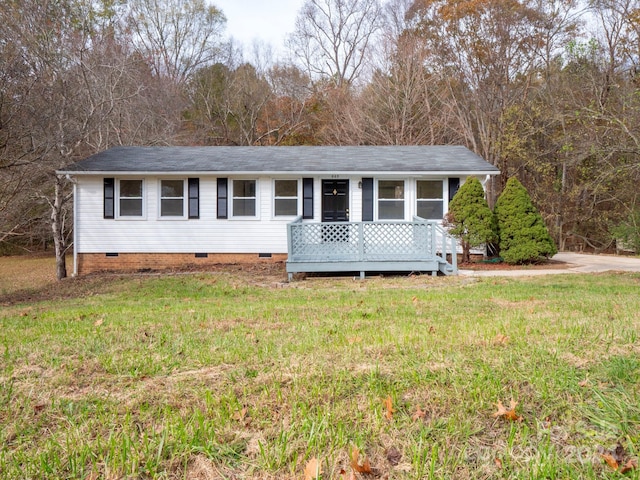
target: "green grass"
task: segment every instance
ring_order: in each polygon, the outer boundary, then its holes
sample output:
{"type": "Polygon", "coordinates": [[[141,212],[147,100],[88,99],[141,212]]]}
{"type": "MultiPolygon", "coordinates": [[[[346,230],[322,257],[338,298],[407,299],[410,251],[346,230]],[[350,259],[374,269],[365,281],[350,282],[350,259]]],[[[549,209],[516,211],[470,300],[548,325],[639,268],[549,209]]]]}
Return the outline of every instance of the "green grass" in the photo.
{"type": "MultiPolygon", "coordinates": [[[[393,479],[460,478],[624,478],[603,463],[600,453],[622,444],[627,458],[637,458],[640,439],[640,275],[551,275],[524,279],[414,278],[376,278],[362,282],[349,279],[308,279],[284,288],[246,276],[220,273],[157,277],[113,277],[77,297],[9,305],[0,311],[0,478],[238,478],[255,479],[302,478],[305,465],[314,456],[322,462],[322,479],[341,479],[341,469],[350,473],[349,456],[354,446],[369,459],[379,477],[393,479]],[[499,399],[506,405],[513,397],[521,423],[492,417],[499,399]],[[391,421],[385,417],[384,399],[391,396],[395,412],[391,421]],[[402,455],[392,466],[386,454],[392,447],[402,455]],[[423,418],[413,418],[418,406],[425,412],[423,418]]],[[[636,469],[623,477],[640,478],[636,469]]]]}

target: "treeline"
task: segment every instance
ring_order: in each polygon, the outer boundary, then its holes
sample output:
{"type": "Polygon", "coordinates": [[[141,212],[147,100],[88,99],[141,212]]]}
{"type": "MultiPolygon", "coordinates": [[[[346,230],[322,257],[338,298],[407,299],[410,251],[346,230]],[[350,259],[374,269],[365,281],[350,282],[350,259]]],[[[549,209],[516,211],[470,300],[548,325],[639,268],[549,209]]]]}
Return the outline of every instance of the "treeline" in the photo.
{"type": "Polygon", "coordinates": [[[60,255],[68,248],[71,219],[69,182],[55,177],[55,169],[115,145],[355,145],[463,144],[500,168],[503,173],[489,194],[491,205],[510,176],[516,176],[529,191],[560,249],[608,250],[614,247],[616,238],[638,231],[640,168],[640,1],[633,0],[398,0],[305,0],[283,54],[274,55],[268,45],[255,45],[244,51],[225,38],[225,13],[202,0],[3,0],[0,4],[0,252],[43,249],[54,239],[60,255]]]}

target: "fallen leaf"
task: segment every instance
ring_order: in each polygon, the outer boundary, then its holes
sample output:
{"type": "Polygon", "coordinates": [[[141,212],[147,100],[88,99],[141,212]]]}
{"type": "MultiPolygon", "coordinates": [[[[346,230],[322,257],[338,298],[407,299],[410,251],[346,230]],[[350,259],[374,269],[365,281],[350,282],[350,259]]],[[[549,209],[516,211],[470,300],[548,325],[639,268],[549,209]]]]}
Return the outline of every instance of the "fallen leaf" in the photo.
{"type": "Polygon", "coordinates": [[[394,411],[392,402],[392,398],[389,396],[384,400],[383,401],[383,405],[384,403],[386,409],[385,416],[388,420],[392,420],[394,411]]]}
{"type": "Polygon", "coordinates": [[[629,459],[619,470],[621,474],[625,474],[637,468],[637,461],[632,459],[629,459]]]}
{"type": "Polygon", "coordinates": [[[352,336],[354,337],[348,337],[348,343],[351,344],[357,343],[361,341],[361,337],[357,336],[352,336]]]}
{"type": "Polygon", "coordinates": [[[425,418],[426,414],[426,412],[420,409],[422,408],[418,405],[415,412],[412,417],[413,420],[417,420],[425,418]]]}
{"type": "Polygon", "coordinates": [[[503,417],[509,420],[514,421],[521,421],[522,417],[516,414],[515,409],[518,403],[511,398],[510,405],[510,409],[508,409],[503,405],[501,401],[498,401],[497,405],[498,411],[493,414],[494,417],[503,417]]]}
{"type": "Polygon", "coordinates": [[[494,338],[493,343],[496,345],[506,345],[509,341],[509,337],[503,334],[499,334],[495,337],[494,338]]]}
{"type": "Polygon", "coordinates": [[[589,382],[588,379],[586,379],[578,383],[578,386],[583,387],[583,388],[588,386],[589,382]]]}
{"type": "Polygon", "coordinates": [[[355,446],[351,452],[351,466],[353,470],[359,473],[364,473],[369,474],[373,473],[369,460],[365,458],[361,466],[359,458],[360,452],[355,446]]]}
{"type": "Polygon", "coordinates": [[[607,464],[614,470],[618,470],[619,466],[618,462],[613,456],[611,453],[604,453],[606,454],[601,454],[602,457],[607,464]]]}
{"type": "Polygon", "coordinates": [[[316,457],[312,457],[306,465],[304,471],[304,480],[315,480],[319,478],[322,472],[321,464],[316,457]]]}
{"type": "Polygon", "coordinates": [[[248,415],[248,411],[247,407],[243,407],[240,411],[235,413],[233,417],[236,420],[241,423],[245,426],[249,426],[251,422],[251,418],[248,415]]]}
{"type": "Polygon", "coordinates": [[[388,449],[386,453],[386,457],[389,462],[392,466],[395,466],[399,464],[402,457],[402,454],[393,446],[388,449]]]}
{"type": "Polygon", "coordinates": [[[341,469],[340,472],[340,476],[341,476],[343,480],[356,480],[356,476],[354,471],[352,470],[350,471],[348,475],[347,476],[347,472],[343,469],[341,469]]]}
{"type": "Polygon", "coordinates": [[[101,318],[99,319],[94,322],[94,326],[98,327],[99,326],[103,324],[105,319],[101,318]]]}
{"type": "Polygon", "coordinates": [[[633,459],[628,459],[626,450],[619,442],[614,450],[605,450],[601,455],[604,461],[614,470],[624,474],[637,468],[637,461],[633,459]]]}
{"type": "Polygon", "coordinates": [[[494,460],[496,467],[501,469],[503,465],[502,461],[501,459],[496,457],[494,460]]]}

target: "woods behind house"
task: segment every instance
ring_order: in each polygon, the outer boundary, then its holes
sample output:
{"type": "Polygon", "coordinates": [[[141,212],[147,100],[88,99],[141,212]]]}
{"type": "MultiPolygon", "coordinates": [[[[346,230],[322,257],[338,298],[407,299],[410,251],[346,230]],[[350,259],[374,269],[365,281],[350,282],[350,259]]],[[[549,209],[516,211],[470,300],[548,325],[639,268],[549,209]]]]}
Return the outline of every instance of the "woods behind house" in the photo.
{"type": "Polygon", "coordinates": [[[70,248],[71,212],[69,182],[55,178],[54,170],[115,145],[372,145],[463,144],[501,169],[501,180],[494,182],[488,196],[491,207],[509,177],[517,177],[530,193],[559,249],[611,250],[620,231],[634,234],[640,213],[637,188],[640,178],[640,2],[635,0],[387,0],[306,0],[283,49],[277,56],[268,45],[257,44],[245,51],[226,38],[224,12],[203,0],[4,0],[0,5],[0,253],[43,249],[53,240],[60,251],[70,248]]]}

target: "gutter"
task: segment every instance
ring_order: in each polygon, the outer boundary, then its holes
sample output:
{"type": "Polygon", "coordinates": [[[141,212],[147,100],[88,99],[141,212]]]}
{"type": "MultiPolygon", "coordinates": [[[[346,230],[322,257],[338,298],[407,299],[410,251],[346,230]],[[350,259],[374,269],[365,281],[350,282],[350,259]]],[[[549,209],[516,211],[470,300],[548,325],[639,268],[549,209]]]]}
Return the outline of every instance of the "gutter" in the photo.
{"type": "Polygon", "coordinates": [[[353,176],[376,176],[383,175],[414,176],[430,175],[439,176],[476,175],[484,175],[488,177],[501,174],[499,170],[491,171],[484,170],[478,171],[403,171],[388,170],[382,171],[293,171],[287,170],[265,171],[244,171],[240,170],[228,171],[155,171],[151,170],[133,171],[117,171],[61,171],[57,173],[67,175],[102,176],[108,175],[117,176],[139,176],[141,175],[152,176],[237,176],[241,175],[254,176],[295,175],[319,176],[328,175],[353,176]]]}

